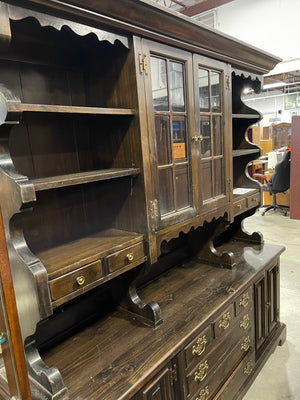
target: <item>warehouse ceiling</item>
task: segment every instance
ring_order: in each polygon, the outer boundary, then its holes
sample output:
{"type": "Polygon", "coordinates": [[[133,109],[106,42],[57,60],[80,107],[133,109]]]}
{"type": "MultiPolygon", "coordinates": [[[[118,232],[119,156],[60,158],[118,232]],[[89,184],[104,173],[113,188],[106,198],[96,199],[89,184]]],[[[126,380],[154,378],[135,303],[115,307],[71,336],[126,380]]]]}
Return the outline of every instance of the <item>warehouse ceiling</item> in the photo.
{"type": "Polygon", "coordinates": [[[208,11],[233,1],[235,0],[152,0],[169,8],[171,8],[182,13],[183,14],[189,16],[194,16],[201,13],[208,11]]]}

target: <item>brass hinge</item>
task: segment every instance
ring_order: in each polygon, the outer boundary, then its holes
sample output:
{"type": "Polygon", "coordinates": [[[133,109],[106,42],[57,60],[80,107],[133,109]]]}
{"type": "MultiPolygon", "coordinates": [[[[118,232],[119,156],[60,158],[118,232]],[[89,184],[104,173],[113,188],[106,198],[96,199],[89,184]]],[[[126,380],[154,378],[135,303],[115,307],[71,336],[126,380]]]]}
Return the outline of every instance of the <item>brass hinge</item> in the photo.
{"type": "Polygon", "coordinates": [[[226,90],[231,90],[231,82],[230,75],[226,75],[226,79],[225,84],[226,90]]]}
{"type": "Polygon", "coordinates": [[[157,226],[157,220],[159,216],[158,206],[158,202],[157,199],[152,200],[154,201],[150,201],[150,208],[151,226],[152,230],[155,231],[157,226]]]}
{"type": "Polygon", "coordinates": [[[171,378],[172,376],[171,383],[172,385],[175,384],[173,383],[178,381],[177,366],[177,364],[175,363],[172,368],[171,371],[171,378]]]}
{"type": "Polygon", "coordinates": [[[231,188],[232,182],[231,178],[227,178],[227,190],[229,194],[231,192],[231,188]]]}
{"type": "Polygon", "coordinates": [[[147,58],[145,54],[139,54],[139,62],[140,72],[141,74],[144,73],[147,75],[148,75],[148,63],[147,58]]]}

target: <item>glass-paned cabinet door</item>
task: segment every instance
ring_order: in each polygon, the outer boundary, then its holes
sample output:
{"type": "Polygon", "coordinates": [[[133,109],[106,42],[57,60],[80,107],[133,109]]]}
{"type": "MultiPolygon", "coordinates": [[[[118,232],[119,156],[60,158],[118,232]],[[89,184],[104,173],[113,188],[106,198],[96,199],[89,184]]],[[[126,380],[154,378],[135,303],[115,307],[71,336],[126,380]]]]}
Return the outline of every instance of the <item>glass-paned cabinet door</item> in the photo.
{"type": "Polygon", "coordinates": [[[193,114],[192,55],[186,52],[144,41],[143,50],[147,49],[147,55],[150,66],[146,79],[147,106],[149,125],[151,127],[149,136],[153,153],[152,177],[155,183],[153,193],[154,202],[157,202],[156,228],[161,229],[175,223],[180,222],[196,214],[195,195],[193,191],[193,167],[197,171],[197,167],[193,165],[193,159],[191,153],[191,130],[194,122],[190,119],[193,114]]]}
{"type": "Polygon", "coordinates": [[[228,115],[230,102],[228,101],[229,89],[225,88],[225,84],[227,72],[227,65],[221,62],[211,61],[204,57],[198,56],[194,56],[195,111],[196,119],[196,131],[195,140],[199,143],[201,158],[201,166],[200,189],[202,200],[202,211],[213,207],[220,206],[229,202],[229,191],[226,183],[229,176],[228,155],[228,151],[230,144],[228,126],[228,115]]]}

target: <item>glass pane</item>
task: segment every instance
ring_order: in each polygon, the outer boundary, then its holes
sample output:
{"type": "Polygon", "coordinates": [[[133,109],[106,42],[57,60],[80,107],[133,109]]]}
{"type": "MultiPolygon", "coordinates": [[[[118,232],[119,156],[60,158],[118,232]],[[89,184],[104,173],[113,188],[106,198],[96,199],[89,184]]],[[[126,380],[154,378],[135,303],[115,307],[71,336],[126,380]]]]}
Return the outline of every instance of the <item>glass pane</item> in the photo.
{"type": "Polygon", "coordinates": [[[178,161],[183,161],[187,159],[187,155],[186,134],[186,128],[185,117],[175,117],[177,118],[173,118],[172,126],[173,130],[173,157],[175,162],[178,161]]]}
{"type": "Polygon", "coordinates": [[[283,147],[287,145],[287,133],[286,128],[281,128],[281,143],[280,147],[283,147]]]}
{"type": "Polygon", "coordinates": [[[221,120],[222,122],[221,116],[213,116],[212,120],[213,130],[213,136],[214,150],[213,154],[216,156],[217,155],[222,155],[223,143],[222,144],[223,139],[222,130],[221,120]]]}
{"type": "Polygon", "coordinates": [[[212,111],[215,112],[220,112],[221,110],[221,74],[217,72],[211,72],[211,103],[212,111]]]}
{"type": "Polygon", "coordinates": [[[213,194],[212,193],[212,162],[210,161],[205,161],[207,162],[202,162],[202,192],[203,200],[206,200],[212,198],[213,194]]]}
{"type": "Polygon", "coordinates": [[[288,142],[287,146],[290,147],[291,147],[291,129],[289,126],[288,131],[288,142]]]}
{"type": "Polygon", "coordinates": [[[224,194],[224,186],[223,167],[223,158],[219,159],[214,160],[214,195],[217,196],[224,194]]]}
{"type": "Polygon", "coordinates": [[[274,147],[275,149],[278,148],[278,129],[276,128],[274,128],[274,147]]]}
{"type": "Polygon", "coordinates": [[[189,204],[189,184],[188,179],[189,181],[188,172],[188,166],[184,165],[185,166],[177,166],[175,169],[176,192],[177,211],[178,210],[188,206],[189,204]]]}
{"type": "Polygon", "coordinates": [[[152,90],[152,94],[154,109],[156,111],[165,111],[169,110],[168,88],[167,75],[167,67],[166,60],[154,57],[151,57],[151,72],[152,90]]]}
{"type": "Polygon", "coordinates": [[[184,86],[184,79],[183,64],[176,62],[169,62],[170,80],[170,87],[171,103],[172,111],[182,112],[185,111],[185,107],[184,86]]]}
{"type": "Polygon", "coordinates": [[[210,104],[209,97],[209,74],[207,70],[202,69],[198,69],[198,75],[199,95],[199,103],[200,111],[209,111],[210,104]]]}
{"type": "Polygon", "coordinates": [[[210,117],[208,116],[203,116],[202,118],[201,116],[200,127],[200,132],[203,138],[201,142],[201,155],[204,157],[210,157],[211,155],[211,136],[210,121],[210,117]]]}
{"type": "Polygon", "coordinates": [[[168,116],[156,115],[155,118],[155,124],[156,140],[157,150],[158,164],[163,165],[172,163],[171,135],[170,128],[170,120],[168,116]]]}
{"type": "Polygon", "coordinates": [[[163,215],[170,212],[175,210],[174,201],[174,192],[173,175],[171,167],[166,169],[163,169],[159,170],[159,203],[161,215],[163,215]]]}

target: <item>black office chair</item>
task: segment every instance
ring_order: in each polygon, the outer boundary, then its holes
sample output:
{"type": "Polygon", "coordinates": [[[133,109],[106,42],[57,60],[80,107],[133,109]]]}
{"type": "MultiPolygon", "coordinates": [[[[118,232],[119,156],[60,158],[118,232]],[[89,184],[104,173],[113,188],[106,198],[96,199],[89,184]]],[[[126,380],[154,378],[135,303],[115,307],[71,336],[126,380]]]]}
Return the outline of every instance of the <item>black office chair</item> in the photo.
{"type": "Polygon", "coordinates": [[[254,177],[258,177],[262,178],[265,183],[263,186],[263,191],[269,192],[273,197],[273,204],[266,207],[262,214],[263,215],[271,209],[279,209],[286,217],[287,211],[281,207],[277,205],[276,194],[284,192],[290,188],[290,167],[291,149],[285,152],[282,160],[276,164],[274,172],[268,182],[266,176],[260,174],[253,174],[254,177]]]}

